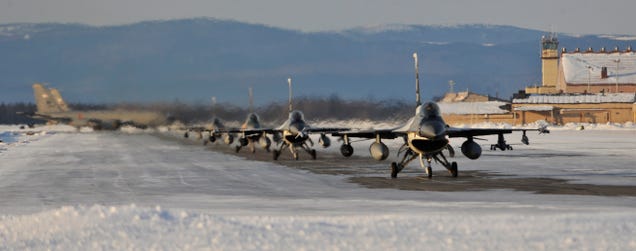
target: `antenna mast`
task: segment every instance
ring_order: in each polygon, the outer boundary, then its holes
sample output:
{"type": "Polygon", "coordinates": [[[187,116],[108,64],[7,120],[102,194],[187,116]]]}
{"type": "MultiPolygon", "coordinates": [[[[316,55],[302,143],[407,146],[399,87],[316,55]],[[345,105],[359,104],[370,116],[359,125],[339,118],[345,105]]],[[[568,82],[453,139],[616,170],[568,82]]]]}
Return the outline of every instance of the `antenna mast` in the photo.
{"type": "Polygon", "coordinates": [[[291,77],[288,77],[287,82],[288,80],[289,97],[289,112],[291,113],[293,109],[292,104],[292,86],[291,77]]]}
{"type": "Polygon", "coordinates": [[[251,113],[255,112],[253,110],[253,88],[251,87],[250,86],[248,90],[249,92],[249,112],[251,113]]]}
{"type": "Polygon", "coordinates": [[[418,60],[417,53],[413,53],[413,55],[415,66],[416,87],[416,106],[420,106],[421,104],[420,90],[419,79],[418,60]]]}

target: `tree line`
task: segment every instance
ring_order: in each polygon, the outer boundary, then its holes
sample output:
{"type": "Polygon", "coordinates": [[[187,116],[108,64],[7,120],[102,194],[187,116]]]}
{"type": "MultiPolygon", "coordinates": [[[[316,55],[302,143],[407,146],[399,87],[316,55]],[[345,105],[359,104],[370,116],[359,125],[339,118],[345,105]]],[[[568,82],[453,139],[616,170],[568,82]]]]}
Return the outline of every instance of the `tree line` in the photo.
{"type": "MultiPolygon", "coordinates": [[[[303,112],[307,120],[348,120],[352,119],[367,120],[398,120],[408,118],[414,114],[414,104],[398,100],[345,100],[336,95],[332,95],[326,98],[312,97],[299,97],[294,99],[293,108],[303,112]]],[[[159,112],[186,124],[199,123],[210,121],[215,116],[224,121],[233,121],[242,122],[249,112],[249,108],[227,103],[218,104],[213,107],[209,104],[190,104],[178,101],[163,102],[140,104],[131,103],[117,104],[96,104],[70,103],[69,107],[73,110],[81,111],[92,110],[118,109],[125,110],[143,110],[159,112]]],[[[26,116],[17,114],[19,112],[32,113],[37,110],[34,103],[0,103],[0,124],[36,124],[46,122],[32,119],[26,116]]],[[[279,123],[287,119],[288,113],[288,102],[272,102],[254,108],[254,112],[258,114],[263,122],[270,123],[279,123]]]]}

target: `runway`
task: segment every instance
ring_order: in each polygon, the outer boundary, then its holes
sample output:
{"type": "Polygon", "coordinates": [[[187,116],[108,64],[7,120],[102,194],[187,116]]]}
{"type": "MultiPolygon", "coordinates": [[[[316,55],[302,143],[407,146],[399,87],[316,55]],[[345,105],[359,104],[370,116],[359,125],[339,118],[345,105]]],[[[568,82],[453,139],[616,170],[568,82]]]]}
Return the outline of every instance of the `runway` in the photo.
{"type": "Polygon", "coordinates": [[[536,144],[505,152],[485,152],[479,160],[471,161],[459,156],[460,177],[454,178],[434,164],[434,176],[430,181],[416,163],[406,168],[397,179],[389,179],[388,161],[378,162],[366,156],[367,142],[360,142],[352,159],[339,156],[337,145],[318,151],[318,160],[311,160],[309,154],[302,154],[297,162],[287,151],[274,162],[271,154],[260,150],[253,154],[243,151],[237,154],[226,145],[203,146],[199,140],[183,139],[182,135],[112,132],[49,132],[30,136],[21,134],[11,143],[1,145],[0,158],[0,239],[8,249],[55,249],[109,247],[103,249],[161,249],[189,249],[261,249],[266,245],[274,250],[304,248],[321,251],[326,246],[355,250],[416,250],[424,246],[436,250],[573,250],[590,249],[609,250],[634,249],[636,244],[631,237],[636,231],[634,187],[634,139],[631,132],[601,132],[578,136],[569,132],[535,140],[536,144]],[[588,147],[580,147],[582,138],[588,147]]]}
{"type": "MultiPolygon", "coordinates": [[[[350,182],[372,189],[393,189],[417,191],[456,192],[496,190],[508,190],[528,192],[538,194],[575,195],[602,196],[636,196],[636,185],[612,185],[575,183],[573,179],[558,178],[558,174],[532,177],[510,174],[503,174],[496,171],[485,169],[462,170],[461,164],[459,177],[454,178],[439,164],[433,166],[433,177],[430,179],[426,177],[422,168],[414,160],[395,180],[389,177],[390,172],[389,165],[395,158],[395,152],[386,161],[377,161],[367,156],[354,156],[347,158],[333,151],[340,145],[331,146],[332,151],[326,151],[317,145],[318,156],[317,160],[311,160],[309,155],[301,151],[299,160],[293,160],[288,150],[284,151],[278,161],[274,161],[271,153],[257,146],[255,153],[251,153],[248,147],[244,147],[237,153],[233,147],[217,142],[202,146],[211,151],[219,152],[253,160],[270,162],[296,169],[305,170],[318,174],[338,175],[347,176],[350,182]]],[[[578,158],[588,156],[584,153],[568,152],[538,153],[533,149],[526,149],[520,147],[513,151],[501,152],[486,150],[491,162],[497,158],[503,158],[500,162],[504,165],[508,162],[514,162],[515,157],[522,161],[527,158],[537,159],[536,165],[543,165],[541,161],[550,164],[549,157],[578,158]]],[[[183,139],[177,139],[161,135],[163,139],[176,140],[190,145],[202,144],[203,140],[183,139]]],[[[632,173],[626,175],[635,178],[636,174],[632,173]]],[[[364,147],[355,151],[365,151],[364,147]]],[[[479,159],[468,164],[479,162],[479,159]]]]}

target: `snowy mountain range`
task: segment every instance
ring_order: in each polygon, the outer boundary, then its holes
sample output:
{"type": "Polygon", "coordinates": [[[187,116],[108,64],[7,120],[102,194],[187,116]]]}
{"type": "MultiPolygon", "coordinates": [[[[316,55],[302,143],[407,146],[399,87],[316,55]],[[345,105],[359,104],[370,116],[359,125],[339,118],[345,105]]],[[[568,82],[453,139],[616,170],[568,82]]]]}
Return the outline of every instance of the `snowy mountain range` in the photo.
{"type": "MultiPolygon", "coordinates": [[[[0,24],[0,102],[32,101],[31,83],[45,82],[59,89],[67,101],[94,103],[179,101],[199,103],[207,103],[213,95],[220,101],[247,105],[247,88],[253,85],[258,105],[287,99],[286,78],[293,77],[295,95],[324,96],[336,94],[342,98],[365,99],[413,99],[413,64],[411,54],[417,51],[420,55],[420,71],[424,99],[440,96],[448,90],[448,80],[456,82],[455,90],[467,90],[506,98],[525,86],[540,82],[539,40],[546,32],[507,26],[482,25],[436,26],[403,25],[399,24],[365,27],[329,32],[303,32],[241,22],[206,18],[144,22],[127,25],[98,27],[75,24],[0,24]]],[[[624,48],[636,41],[629,36],[611,35],[559,35],[562,47],[624,48]]]]}

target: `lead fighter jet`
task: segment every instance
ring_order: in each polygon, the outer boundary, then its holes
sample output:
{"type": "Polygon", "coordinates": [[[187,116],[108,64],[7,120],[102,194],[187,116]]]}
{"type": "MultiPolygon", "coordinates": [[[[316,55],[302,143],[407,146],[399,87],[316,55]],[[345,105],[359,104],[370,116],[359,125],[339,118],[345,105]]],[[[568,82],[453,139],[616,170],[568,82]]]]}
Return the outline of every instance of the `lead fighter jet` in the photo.
{"type": "Polygon", "coordinates": [[[352,156],[353,150],[349,138],[353,137],[375,139],[375,142],[371,144],[370,149],[371,156],[377,160],[385,160],[389,154],[388,148],[380,139],[394,139],[400,137],[404,138],[404,143],[397,153],[402,155],[400,162],[391,162],[391,177],[396,178],[399,172],[403,170],[410,162],[418,158],[421,166],[425,169],[428,177],[432,178],[432,168],[430,163],[434,160],[443,165],[454,178],[458,176],[457,162],[449,162],[442,151],[447,150],[450,157],[454,157],[454,151],[447,138],[460,137],[465,137],[466,141],[461,146],[462,153],[470,159],[478,159],[481,154],[481,146],[474,142],[475,136],[492,135],[498,135],[498,143],[492,146],[502,150],[511,149],[504,139],[503,134],[509,134],[513,131],[523,131],[522,142],[526,144],[530,144],[525,131],[535,130],[542,134],[550,132],[544,127],[536,129],[507,129],[491,128],[487,129],[465,128],[456,128],[450,127],[444,122],[437,104],[432,102],[421,103],[420,98],[418,65],[417,54],[414,53],[416,80],[416,104],[415,115],[403,126],[391,129],[376,129],[340,132],[332,133],[332,135],[342,137],[344,143],[341,147],[341,153],[346,157],[352,156]]]}

